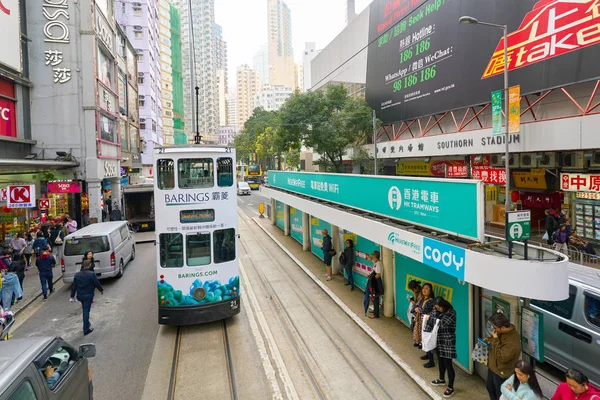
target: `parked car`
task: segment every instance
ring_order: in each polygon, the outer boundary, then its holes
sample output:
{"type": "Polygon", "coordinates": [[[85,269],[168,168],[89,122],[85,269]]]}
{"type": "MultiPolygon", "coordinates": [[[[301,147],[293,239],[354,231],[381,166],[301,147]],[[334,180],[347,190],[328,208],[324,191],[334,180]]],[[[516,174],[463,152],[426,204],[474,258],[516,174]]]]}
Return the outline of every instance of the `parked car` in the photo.
{"type": "Polygon", "coordinates": [[[65,237],[63,244],[63,255],[61,263],[63,282],[71,283],[76,273],[80,271],[84,253],[89,250],[93,251],[95,262],[94,271],[99,279],[114,277],[120,278],[123,274],[126,264],[135,258],[135,238],[130,229],[127,221],[116,221],[112,222],[96,223],[85,227],[65,237]]]}
{"type": "Polygon", "coordinates": [[[562,370],[570,368],[576,368],[585,374],[594,383],[600,386],[600,270],[571,263],[569,269],[569,295],[568,299],[558,302],[531,300],[531,309],[544,314],[545,361],[562,370]]]}
{"type": "Polygon", "coordinates": [[[91,400],[93,396],[92,374],[88,367],[87,358],[95,356],[96,349],[94,344],[84,344],[76,349],[58,337],[30,337],[21,339],[14,339],[0,342],[0,353],[2,357],[0,364],[0,400],[10,400],[33,399],[39,400],[66,399],[91,400]]]}
{"type": "Polygon", "coordinates": [[[237,194],[240,195],[250,195],[251,193],[251,189],[248,183],[246,182],[237,182],[237,194]]]}

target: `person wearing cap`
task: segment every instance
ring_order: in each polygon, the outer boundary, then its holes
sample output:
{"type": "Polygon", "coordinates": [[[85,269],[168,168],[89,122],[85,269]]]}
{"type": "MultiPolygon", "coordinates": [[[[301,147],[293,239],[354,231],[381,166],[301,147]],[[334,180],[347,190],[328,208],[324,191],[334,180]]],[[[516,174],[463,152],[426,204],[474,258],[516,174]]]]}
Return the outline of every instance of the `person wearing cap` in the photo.
{"type": "Polygon", "coordinates": [[[47,301],[48,289],[50,294],[54,293],[53,280],[53,272],[52,270],[56,264],[56,258],[51,254],[51,250],[49,246],[46,246],[39,257],[36,257],[36,266],[38,267],[41,286],[44,301],[47,301]]]}
{"type": "Polygon", "coordinates": [[[83,319],[83,332],[85,336],[94,331],[90,324],[89,319],[90,313],[95,291],[97,288],[102,295],[104,290],[99,281],[95,273],[91,269],[92,264],[91,260],[85,260],[82,264],[82,270],[75,274],[71,289],[71,300],[75,302],[75,296],[82,305],[83,319]]]}

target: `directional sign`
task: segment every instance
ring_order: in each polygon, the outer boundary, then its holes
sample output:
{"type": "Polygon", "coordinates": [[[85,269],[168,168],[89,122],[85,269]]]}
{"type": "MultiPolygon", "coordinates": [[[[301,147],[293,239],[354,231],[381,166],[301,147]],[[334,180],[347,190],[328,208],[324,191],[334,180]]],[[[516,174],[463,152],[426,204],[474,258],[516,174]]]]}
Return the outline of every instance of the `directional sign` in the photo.
{"type": "Polygon", "coordinates": [[[38,201],[38,209],[42,210],[46,210],[50,209],[51,205],[51,203],[50,199],[41,199],[39,200],[38,201]]]}
{"type": "Polygon", "coordinates": [[[526,240],[530,238],[530,211],[528,210],[526,211],[518,211],[508,212],[507,225],[507,232],[506,236],[508,241],[517,241],[526,240]]]}
{"type": "Polygon", "coordinates": [[[35,197],[35,185],[16,185],[14,186],[8,186],[8,191],[7,206],[10,208],[34,208],[36,204],[35,197]]]}

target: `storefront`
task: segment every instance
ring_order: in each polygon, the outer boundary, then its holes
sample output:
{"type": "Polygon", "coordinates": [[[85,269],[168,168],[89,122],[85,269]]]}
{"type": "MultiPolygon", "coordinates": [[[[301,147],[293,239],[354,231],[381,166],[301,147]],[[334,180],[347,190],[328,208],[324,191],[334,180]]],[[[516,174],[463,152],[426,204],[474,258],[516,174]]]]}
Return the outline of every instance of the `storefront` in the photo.
{"type": "Polygon", "coordinates": [[[464,178],[468,177],[468,168],[464,160],[465,159],[450,159],[452,160],[414,161],[398,161],[396,164],[396,175],[401,176],[445,177],[452,178],[464,178]]]}
{"type": "Polygon", "coordinates": [[[53,217],[59,217],[67,214],[76,220],[81,227],[81,217],[83,213],[87,208],[87,196],[83,193],[81,181],[51,181],[47,183],[47,197],[50,201],[50,207],[48,210],[48,214],[53,217]]]}
{"type": "Polygon", "coordinates": [[[578,235],[586,240],[600,243],[600,174],[561,173],[561,188],[564,192],[563,204],[569,208],[573,228],[578,235]]]}

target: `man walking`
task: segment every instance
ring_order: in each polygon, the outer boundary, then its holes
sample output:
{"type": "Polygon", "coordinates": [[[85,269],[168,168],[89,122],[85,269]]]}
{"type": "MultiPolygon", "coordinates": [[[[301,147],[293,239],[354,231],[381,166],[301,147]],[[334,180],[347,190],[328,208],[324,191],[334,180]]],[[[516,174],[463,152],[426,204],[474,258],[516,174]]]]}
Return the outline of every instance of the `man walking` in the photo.
{"type": "Polygon", "coordinates": [[[44,301],[46,301],[48,293],[47,290],[49,290],[49,294],[52,294],[54,292],[53,283],[53,273],[52,268],[56,265],[56,261],[55,257],[51,254],[51,250],[49,246],[46,246],[43,250],[41,255],[36,258],[36,266],[38,267],[41,286],[44,301]]]}
{"type": "Polygon", "coordinates": [[[87,335],[95,330],[90,326],[89,317],[91,308],[94,298],[94,294],[96,287],[103,296],[103,289],[95,273],[90,270],[92,264],[90,260],[85,260],[82,264],[82,270],[75,274],[71,290],[71,301],[75,301],[75,296],[77,296],[77,300],[81,302],[83,313],[83,331],[84,335],[87,335]]]}
{"type": "Polygon", "coordinates": [[[322,245],[323,257],[327,272],[325,275],[327,281],[330,281],[332,278],[332,265],[331,267],[332,261],[333,251],[332,238],[328,234],[328,230],[323,228],[322,233],[323,238],[322,245]]]}

